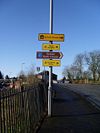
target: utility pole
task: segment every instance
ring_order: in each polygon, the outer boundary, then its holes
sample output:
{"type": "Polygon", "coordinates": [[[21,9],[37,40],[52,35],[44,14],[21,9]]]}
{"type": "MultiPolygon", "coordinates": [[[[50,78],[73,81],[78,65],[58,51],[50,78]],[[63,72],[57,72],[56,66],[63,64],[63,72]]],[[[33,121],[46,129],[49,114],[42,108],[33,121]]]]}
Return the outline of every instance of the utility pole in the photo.
{"type": "MultiPolygon", "coordinates": [[[[49,80],[48,93],[48,115],[50,118],[51,114],[51,98],[52,84],[52,66],[49,66],[49,80]]],[[[50,0],[50,34],[53,34],[53,0],[50,0]]],[[[50,40],[50,44],[53,44],[52,40],[51,42],[50,40]]],[[[51,49],[50,51],[52,51],[51,49]]]]}

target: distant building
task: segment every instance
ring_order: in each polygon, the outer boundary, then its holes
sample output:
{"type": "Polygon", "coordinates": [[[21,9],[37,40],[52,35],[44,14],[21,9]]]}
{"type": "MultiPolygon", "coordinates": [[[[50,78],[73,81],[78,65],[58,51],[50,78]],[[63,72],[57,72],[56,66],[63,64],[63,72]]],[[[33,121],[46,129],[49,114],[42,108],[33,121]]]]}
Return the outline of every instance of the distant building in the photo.
{"type": "MultiPolygon", "coordinates": [[[[45,80],[49,80],[49,71],[45,71],[41,72],[36,75],[37,77],[37,78],[45,80]]],[[[52,79],[53,81],[57,81],[57,75],[53,73],[52,74],[52,79]]]]}

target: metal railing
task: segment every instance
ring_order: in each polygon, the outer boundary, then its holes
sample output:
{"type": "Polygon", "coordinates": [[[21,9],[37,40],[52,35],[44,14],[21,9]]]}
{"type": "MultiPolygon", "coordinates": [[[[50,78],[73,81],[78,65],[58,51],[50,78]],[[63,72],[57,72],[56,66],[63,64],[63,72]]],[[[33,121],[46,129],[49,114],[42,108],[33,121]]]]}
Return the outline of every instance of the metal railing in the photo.
{"type": "Polygon", "coordinates": [[[0,133],[34,133],[35,129],[36,129],[37,125],[41,120],[44,116],[47,108],[47,88],[42,85],[44,84],[40,84],[38,87],[34,88],[23,88],[20,90],[10,89],[4,90],[0,90],[0,133]]]}

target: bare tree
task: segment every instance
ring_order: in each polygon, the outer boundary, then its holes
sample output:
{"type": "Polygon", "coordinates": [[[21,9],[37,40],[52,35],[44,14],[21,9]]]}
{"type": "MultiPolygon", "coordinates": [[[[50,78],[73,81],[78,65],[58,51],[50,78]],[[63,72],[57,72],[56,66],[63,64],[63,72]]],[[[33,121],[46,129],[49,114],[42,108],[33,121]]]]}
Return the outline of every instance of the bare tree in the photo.
{"type": "Polygon", "coordinates": [[[79,79],[80,78],[79,73],[79,68],[75,65],[71,65],[70,70],[71,74],[73,75],[73,79],[79,79]]]}
{"type": "MultiPolygon", "coordinates": [[[[93,76],[93,80],[96,81],[96,77],[98,65],[98,59],[97,61],[98,56],[97,51],[92,51],[94,52],[91,52],[85,55],[85,58],[86,62],[88,65],[89,70],[91,71],[93,76]]],[[[99,70],[99,69],[98,68],[98,70],[99,70]]]]}
{"type": "Polygon", "coordinates": [[[18,76],[20,80],[21,84],[25,83],[27,79],[26,75],[24,71],[20,71],[19,76],[18,76]]]}
{"type": "Polygon", "coordinates": [[[20,72],[19,77],[20,80],[22,85],[35,86],[38,84],[38,80],[35,75],[35,69],[34,65],[31,65],[29,68],[29,69],[26,73],[23,71],[20,72]]]}
{"type": "Polygon", "coordinates": [[[77,67],[77,72],[78,70],[77,74],[79,75],[77,75],[79,79],[82,79],[83,75],[83,71],[84,59],[84,54],[78,54],[75,58],[75,60],[73,64],[77,67]]]}
{"type": "Polygon", "coordinates": [[[98,51],[97,54],[97,67],[98,79],[100,82],[100,51],[98,51]]]}
{"type": "Polygon", "coordinates": [[[35,75],[35,70],[34,65],[31,65],[31,66],[28,72],[27,77],[27,83],[31,85],[36,86],[38,84],[38,80],[35,75]]]}
{"type": "Polygon", "coordinates": [[[70,70],[70,67],[68,66],[66,66],[63,71],[63,73],[62,73],[64,77],[68,78],[70,80],[74,79],[73,78],[72,74],[70,70]]]}
{"type": "Polygon", "coordinates": [[[78,70],[77,66],[71,65],[72,66],[67,66],[64,68],[63,75],[69,79],[70,80],[76,79],[78,74],[78,70]]]}
{"type": "Polygon", "coordinates": [[[75,79],[93,79],[94,81],[99,80],[100,82],[100,50],[96,51],[94,51],[87,53],[80,54],[76,55],[75,59],[73,64],[69,66],[66,66],[63,71],[63,75],[67,77],[67,78],[72,80],[75,79]]]}
{"type": "Polygon", "coordinates": [[[69,66],[65,66],[63,70],[62,75],[65,77],[67,77],[68,72],[67,74],[67,72],[69,68],[69,66]]]}

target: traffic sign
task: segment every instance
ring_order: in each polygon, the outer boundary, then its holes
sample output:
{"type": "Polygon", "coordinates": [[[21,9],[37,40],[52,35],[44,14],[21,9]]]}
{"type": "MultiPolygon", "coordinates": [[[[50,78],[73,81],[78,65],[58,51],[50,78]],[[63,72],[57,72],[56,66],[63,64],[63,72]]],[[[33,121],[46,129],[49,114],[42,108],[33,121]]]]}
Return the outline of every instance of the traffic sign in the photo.
{"type": "Polygon", "coordinates": [[[42,44],[42,50],[60,50],[60,44],[42,44]]]}
{"type": "Polygon", "coordinates": [[[42,65],[44,66],[48,66],[46,67],[51,66],[52,66],[56,67],[61,65],[60,60],[42,60],[42,65]]]}
{"type": "Polygon", "coordinates": [[[38,39],[41,41],[55,41],[64,42],[64,34],[50,34],[42,33],[44,34],[40,33],[38,36],[38,39]]]}
{"type": "Polygon", "coordinates": [[[39,72],[40,71],[40,67],[37,67],[37,71],[39,72]]]}
{"type": "Polygon", "coordinates": [[[45,52],[37,51],[37,55],[36,55],[38,59],[61,59],[63,56],[62,52],[45,52]]]}

